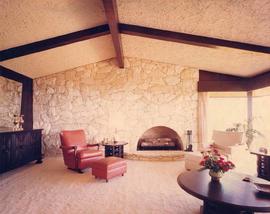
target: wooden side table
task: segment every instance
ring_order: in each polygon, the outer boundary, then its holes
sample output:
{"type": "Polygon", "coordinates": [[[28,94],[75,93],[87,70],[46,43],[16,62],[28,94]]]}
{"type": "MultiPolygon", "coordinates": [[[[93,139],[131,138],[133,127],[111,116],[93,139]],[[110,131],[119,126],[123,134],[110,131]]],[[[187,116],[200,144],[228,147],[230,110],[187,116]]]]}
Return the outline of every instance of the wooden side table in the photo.
{"type": "Polygon", "coordinates": [[[257,155],[257,169],[258,177],[265,179],[270,181],[270,154],[266,154],[259,152],[251,152],[251,154],[253,154],[257,155]]]}
{"type": "Polygon", "coordinates": [[[105,157],[113,156],[123,158],[124,156],[124,145],[126,145],[129,143],[122,141],[114,141],[116,142],[105,143],[107,144],[102,144],[105,148],[105,157]]]}

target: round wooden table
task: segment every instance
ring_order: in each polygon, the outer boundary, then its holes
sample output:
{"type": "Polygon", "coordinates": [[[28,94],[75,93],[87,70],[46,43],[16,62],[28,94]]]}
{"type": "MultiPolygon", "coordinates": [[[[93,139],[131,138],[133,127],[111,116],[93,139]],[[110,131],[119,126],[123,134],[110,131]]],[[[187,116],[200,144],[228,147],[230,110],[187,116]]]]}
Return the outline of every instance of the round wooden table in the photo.
{"type": "MultiPolygon", "coordinates": [[[[270,194],[263,194],[258,192],[255,187],[251,182],[246,182],[242,180],[247,175],[231,172],[225,173],[219,182],[212,182],[209,174],[209,170],[200,170],[198,171],[191,171],[182,173],[178,176],[177,181],[181,188],[190,194],[204,201],[203,212],[205,214],[234,214],[260,212],[270,212],[270,194]]],[[[268,183],[265,180],[252,177],[256,182],[261,181],[259,182],[268,183]]]]}

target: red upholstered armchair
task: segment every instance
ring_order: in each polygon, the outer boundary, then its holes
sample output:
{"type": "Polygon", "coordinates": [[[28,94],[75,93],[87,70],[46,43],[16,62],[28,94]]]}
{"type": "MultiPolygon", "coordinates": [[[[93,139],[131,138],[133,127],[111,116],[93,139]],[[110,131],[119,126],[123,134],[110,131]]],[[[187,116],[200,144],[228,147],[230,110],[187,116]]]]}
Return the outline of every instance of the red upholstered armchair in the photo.
{"type": "Polygon", "coordinates": [[[86,138],[84,130],[68,130],[70,131],[65,130],[65,131],[60,132],[60,136],[61,144],[60,148],[62,149],[64,161],[65,164],[69,169],[78,170],[78,172],[82,173],[81,169],[89,168],[93,162],[102,158],[103,158],[103,152],[99,150],[99,145],[97,144],[87,144],[86,142],[86,138]]]}

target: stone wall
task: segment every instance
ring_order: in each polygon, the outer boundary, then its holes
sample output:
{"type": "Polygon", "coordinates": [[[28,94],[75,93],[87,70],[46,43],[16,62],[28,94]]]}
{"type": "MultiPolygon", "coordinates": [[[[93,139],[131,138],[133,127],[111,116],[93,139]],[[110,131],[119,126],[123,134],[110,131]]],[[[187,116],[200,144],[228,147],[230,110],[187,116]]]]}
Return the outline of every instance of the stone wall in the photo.
{"type": "Polygon", "coordinates": [[[10,115],[16,114],[20,114],[22,89],[22,84],[18,82],[5,78],[0,76],[0,123],[0,127],[13,127],[12,118],[10,115]]]}
{"type": "Polygon", "coordinates": [[[114,59],[87,65],[48,76],[40,78],[34,80],[34,128],[44,128],[44,147],[47,154],[50,154],[59,152],[59,132],[64,129],[76,129],[81,128],[85,130],[90,141],[99,141],[105,138],[115,138],[119,140],[124,140],[129,142],[126,151],[135,151],[138,140],[144,131],[154,126],[162,125],[167,126],[175,130],[181,137],[184,143],[186,142],[185,130],[189,129],[193,130],[194,141],[197,142],[197,102],[198,96],[197,92],[198,70],[174,65],[133,58],[125,58],[125,69],[118,68],[114,59]]]}

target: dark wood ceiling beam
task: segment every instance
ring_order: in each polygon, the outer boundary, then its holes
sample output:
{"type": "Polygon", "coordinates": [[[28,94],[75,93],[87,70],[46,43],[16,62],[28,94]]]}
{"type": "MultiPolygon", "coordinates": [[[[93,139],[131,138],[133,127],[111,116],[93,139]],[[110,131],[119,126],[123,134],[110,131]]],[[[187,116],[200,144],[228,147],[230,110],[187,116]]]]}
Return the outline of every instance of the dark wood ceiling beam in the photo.
{"type": "Polygon", "coordinates": [[[247,85],[245,81],[238,80],[240,81],[199,81],[198,84],[198,92],[232,92],[247,91],[249,90],[249,86],[247,85]]]}
{"type": "Polygon", "coordinates": [[[119,23],[120,33],[131,35],[139,36],[156,39],[181,43],[212,48],[223,47],[238,49],[262,53],[270,54],[270,47],[257,45],[253,44],[239,42],[220,39],[208,37],[189,34],[170,31],[157,29],[134,25],[125,24],[119,23]]]}
{"type": "Polygon", "coordinates": [[[259,89],[261,88],[270,86],[270,70],[266,72],[265,72],[262,74],[257,75],[251,78],[250,77],[250,82],[251,88],[249,89],[254,90],[259,89]]]}
{"type": "MultiPolygon", "coordinates": [[[[111,0],[104,0],[104,4],[109,12],[105,13],[110,17],[114,15],[117,17],[108,18],[109,21],[110,27],[107,24],[87,29],[56,37],[39,41],[24,45],[15,47],[0,51],[0,61],[2,61],[26,55],[62,46],[89,39],[108,34],[111,32],[118,60],[120,67],[124,67],[123,58],[122,46],[118,28],[118,19],[115,1],[111,0]]],[[[251,44],[206,37],[194,35],[175,32],[162,30],[139,26],[133,25],[123,24],[119,23],[120,33],[151,38],[167,41],[177,42],[182,43],[199,46],[208,47],[214,48],[220,46],[239,49],[244,50],[257,52],[270,54],[270,47],[262,46],[251,44]]]]}
{"type": "Polygon", "coordinates": [[[117,5],[116,0],[103,0],[103,3],[105,11],[109,26],[113,42],[114,48],[116,53],[116,57],[118,62],[118,65],[120,68],[124,68],[124,62],[122,46],[121,37],[119,31],[119,25],[118,27],[119,22],[117,9],[117,5]]]}
{"type": "Polygon", "coordinates": [[[232,75],[228,74],[224,74],[215,72],[212,72],[205,70],[200,69],[199,72],[199,80],[202,81],[237,81],[246,79],[248,78],[237,76],[232,75]]]}
{"type": "Polygon", "coordinates": [[[43,40],[12,48],[0,51],[0,61],[2,61],[22,56],[54,48],[59,47],[65,45],[72,44],[72,43],[90,39],[93,38],[104,35],[109,34],[109,27],[107,24],[103,25],[102,25],[84,30],[79,31],[59,36],[48,39],[43,40]]]}
{"type": "Polygon", "coordinates": [[[0,65],[0,76],[2,76],[6,78],[11,79],[15,81],[23,83],[23,82],[32,81],[32,78],[26,76],[22,74],[16,72],[12,70],[0,65]]]}
{"type": "Polygon", "coordinates": [[[203,70],[199,70],[199,74],[198,91],[201,92],[208,92],[229,91],[250,91],[270,86],[270,71],[251,77],[240,77],[236,76],[217,73],[203,70]]]}

